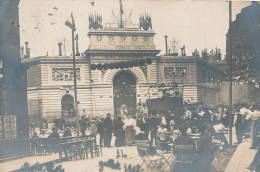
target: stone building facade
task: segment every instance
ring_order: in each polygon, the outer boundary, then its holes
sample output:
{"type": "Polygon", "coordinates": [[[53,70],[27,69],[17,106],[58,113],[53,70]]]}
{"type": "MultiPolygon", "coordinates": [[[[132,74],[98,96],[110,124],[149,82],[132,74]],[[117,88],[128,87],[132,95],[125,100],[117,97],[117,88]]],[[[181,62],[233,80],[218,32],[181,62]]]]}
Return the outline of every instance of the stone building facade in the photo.
{"type": "MultiPolygon", "coordinates": [[[[184,101],[203,102],[206,104],[211,105],[218,103],[218,96],[219,90],[217,86],[217,81],[224,77],[224,73],[218,68],[204,61],[200,57],[158,56],[160,50],[156,50],[154,42],[154,37],[155,33],[150,29],[146,31],[135,27],[129,28],[117,28],[107,27],[104,29],[91,29],[88,34],[90,41],[89,47],[85,52],[83,56],[76,56],[76,68],[78,96],[78,107],[80,115],[84,114],[92,116],[98,115],[102,116],[109,112],[114,115],[120,113],[121,105],[126,105],[129,113],[135,113],[138,101],[145,102],[149,99],[159,98],[162,97],[162,92],[157,85],[162,83],[169,84],[174,81],[183,87],[184,101]],[[121,62],[137,61],[143,59],[144,61],[148,58],[152,60],[151,64],[138,65],[125,67],[103,68],[99,70],[95,69],[91,69],[91,65],[118,64],[121,62]],[[186,71],[185,72],[182,79],[182,71],[186,71]]],[[[74,95],[73,78],[72,57],[58,56],[54,57],[47,56],[41,57],[22,59],[24,63],[31,67],[28,70],[28,107],[30,116],[39,116],[45,113],[49,119],[58,118],[66,111],[73,112],[74,95]]]]}

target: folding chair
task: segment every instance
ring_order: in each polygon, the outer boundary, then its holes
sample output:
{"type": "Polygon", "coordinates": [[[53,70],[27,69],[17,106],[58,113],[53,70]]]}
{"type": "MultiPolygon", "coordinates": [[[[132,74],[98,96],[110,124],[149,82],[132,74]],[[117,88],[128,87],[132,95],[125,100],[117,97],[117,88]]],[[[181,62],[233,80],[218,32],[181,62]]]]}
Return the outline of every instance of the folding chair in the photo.
{"type": "Polygon", "coordinates": [[[136,140],[136,144],[139,155],[142,159],[143,163],[142,161],[141,167],[145,164],[148,169],[149,167],[149,171],[162,171],[165,164],[167,164],[163,158],[161,156],[157,155],[151,155],[150,146],[149,140],[136,140]]]}
{"type": "Polygon", "coordinates": [[[174,170],[174,169],[178,171],[178,167],[184,170],[185,168],[186,170],[184,171],[189,171],[189,170],[193,171],[197,171],[194,169],[195,165],[194,167],[195,154],[195,150],[193,145],[175,145],[175,152],[176,156],[173,168],[173,172],[174,170]]]}
{"type": "Polygon", "coordinates": [[[175,154],[174,156],[172,149],[171,151],[169,144],[171,142],[167,142],[161,141],[157,139],[156,140],[156,149],[159,156],[163,159],[162,162],[164,162],[164,166],[160,169],[162,170],[167,169],[168,166],[171,169],[173,163],[175,158],[175,154]],[[169,148],[166,148],[166,143],[167,145],[169,148]],[[164,145],[164,147],[161,146],[164,145]]]}

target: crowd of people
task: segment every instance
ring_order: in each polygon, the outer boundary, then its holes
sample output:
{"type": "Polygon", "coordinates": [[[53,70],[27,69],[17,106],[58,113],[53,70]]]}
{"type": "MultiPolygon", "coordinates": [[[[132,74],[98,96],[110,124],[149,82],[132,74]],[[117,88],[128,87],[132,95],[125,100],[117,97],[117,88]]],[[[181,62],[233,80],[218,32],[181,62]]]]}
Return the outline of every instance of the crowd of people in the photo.
{"type": "MultiPolygon", "coordinates": [[[[114,146],[118,147],[123,146],[130,146],[135,144],[135,140],[149,140],[150,142],[151,152],[156,153],[156,140],[161,141],[161,148],[167,151],[169,148],[168,143],[170,142],[176,145],[195,145],[194,139],[190,137],[193,134],[199,134],[200,138],[196,142],[197,157],[199,165],[200,171],[207,171],[212,160],[214,150],[212,142],[213,138],[220,141],[219,150],[224,151],[226,150],[228,144],[227,137],[223,131],[228,131],[229,123],[229,108],[225,105],[221,105],[214,107],[208,107],[201,104],[184,104],[183,110],[183,114],[174,114],[174,112],[168,111],[156,112],[144,113],[141,108],[137,108],[137,114],[127,114],[127,110],[121,115],[119,115],[112,117],[110,113],[107,113],[105,118],[97,116],[95,117],[82,116],[79,121],[79,128],[81,135],[91,134],[95,134],[99,135],[99,143],[101,146],[108,147],[114,146]],[[115,135],[115,142],[112,143],[112,136],[115,135]]],[[[237,104],[233,106],[234,111],[232,116],[233,126],[236,132],[237,144],[241,143],[243,140],[243,134],[251,132],[251,148],[255,148],[257,144],[255,137],[259,129],[260,108],[259,104],[237,104]]],[[[55,123],[49,138],[56,138],[60,137],[58,130],[63,131],[62,137],[72,136],[72,129],[75,133],[76,127],[67,119],[60,118],[59,122],[55,123]]]]}

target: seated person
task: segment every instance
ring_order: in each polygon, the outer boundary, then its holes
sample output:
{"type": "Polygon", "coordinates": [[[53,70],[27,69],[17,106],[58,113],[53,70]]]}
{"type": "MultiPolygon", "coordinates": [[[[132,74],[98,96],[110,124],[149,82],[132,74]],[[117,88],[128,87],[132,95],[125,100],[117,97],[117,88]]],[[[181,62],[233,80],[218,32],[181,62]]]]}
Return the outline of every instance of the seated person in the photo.
{"type": "Polygon", "coordinates": [[[183,126],[179,128],[181,135],[177,136],[174,142],[175,145],[193,145],[195,149],[195,144],[193,139],[189,136],[188,136],[187,132],[188,128],[187,126],[183,126]]]}
{"type": "Polygon", "coordinates": [[[140,129],[139,127],[136,127],[136,134],[135,139],[138,140],[148,140],[148,138],[144,131],[144,127],[143,129],[140,125],[140,129]]]}
{"type": "Polygon", "coordinates": [[[69,127],[67,127],[64,132],[63,134],[63,138],[64,137],[72,136],[72,135],[71,131],[69,127]]]}
{"type": "Polygon", "coordinates": [[[168,152],[170,149],[169,145],[168,144],[169,138],[169,134],[165,125],[163,124],[161,124],[157,131],[158,137],[160,141],[159,144],[160,142],[160,146],[161,150],[166,151],[168,152]]]}
{"type": "Polygon", "coordinates": [[[203,172],[208,172],[210,168],[210,165],[213,159],[213,155],[212,142],[211,135],[207,133],[206,132],[206,126],[201,126],[199,130],[199,131],[201,134],[201,136],[198,141],[197,146],[197,155],[198,167],[198,171],[203,172]]]}
{"type": "Polygon", "coordinates": [[[159,138],[160,141],[167,141],[168,139],[169,134],[168,133],[167,129],[164,124],[161,124],[157,130],[157,134],[159,138]]]}
{"type": "MultiPolygon", "coordinates": [[[[150,143],[150,141],[144,131],[145,129],[144,127],[140,126],[140,128],[138,127],[136,127],[136,133],[135,140],[149,140],[150,143]]],[[[157,153],[155,148],[151,146],[149,146],[149,151],[151,155],[155,155],[157,153]]],[[[144,152],[139,152],[140,155],[143,156],[145,155],[144,152]]]]}
{"type": "Polygon", "coordinates": [[[52,129],[53,133],[52,133],[47,137],[50,138],[59,138],[59,135],[57,131],[56,127],[53,127],[52,129]]]}
{"type": "Polygon", "coordinates": [[[188,128],[187,126],[181,126],[180,129],[181,135],[177,136],[177,137],[174,142],[175,145],[193,145],[193,149],[192,152],[187,152],[187,150],[175,149],[176,156],[176,160],[180,161],[178,162],[176,162],[174,167],[173,171],[180,172],[178,171],[185,172],[191,172],[196,171],[194,162],[195,154],[195,144],[192,138],[186,133],[188,128]],[[192,163],[185,163],[185,161],[190,162],[192,163]]]}

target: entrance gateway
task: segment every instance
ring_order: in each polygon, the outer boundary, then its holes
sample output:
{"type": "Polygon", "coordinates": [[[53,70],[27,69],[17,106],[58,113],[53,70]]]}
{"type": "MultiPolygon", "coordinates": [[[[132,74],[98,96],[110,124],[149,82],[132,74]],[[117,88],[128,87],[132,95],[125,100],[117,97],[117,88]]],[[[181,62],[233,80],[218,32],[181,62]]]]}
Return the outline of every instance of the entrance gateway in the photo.
{"type": "Polygon", "coordinates": [[[121,114],[121,109],[124,104],[127,108],[127,109],[128,114],[132,115],[135,114],[136,110],[136,80],[135,76],[129,71],[123,70],[116,74],[113,80],[113,90],[114,110],[114,114],[117,115],[121,114]]]}

